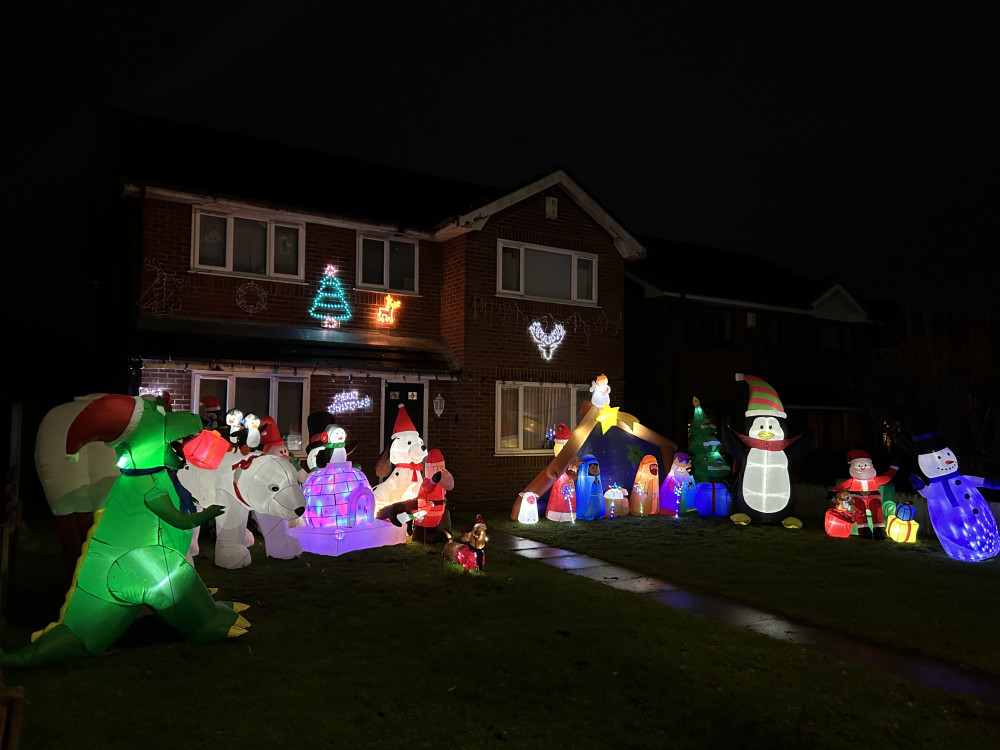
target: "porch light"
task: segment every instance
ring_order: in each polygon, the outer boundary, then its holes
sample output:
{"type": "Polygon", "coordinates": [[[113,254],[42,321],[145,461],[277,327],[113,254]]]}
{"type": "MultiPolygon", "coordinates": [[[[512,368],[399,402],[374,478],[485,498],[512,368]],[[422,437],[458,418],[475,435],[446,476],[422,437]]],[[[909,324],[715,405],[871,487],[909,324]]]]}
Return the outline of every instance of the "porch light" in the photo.
{"type": "Polygon", "coordinates": [[[437,417],[441,417],[443,413],[445,405],[445,399],[439,392],[432,402],[434,411],[437,417]]]}

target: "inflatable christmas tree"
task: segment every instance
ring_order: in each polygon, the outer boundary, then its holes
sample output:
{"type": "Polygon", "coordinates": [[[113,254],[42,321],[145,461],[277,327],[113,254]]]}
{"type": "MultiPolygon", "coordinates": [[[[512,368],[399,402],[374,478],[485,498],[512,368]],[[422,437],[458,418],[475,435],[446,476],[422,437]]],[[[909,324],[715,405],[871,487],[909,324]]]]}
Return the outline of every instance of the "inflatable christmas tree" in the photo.
{"type": "Polygon", "coordinates": [[[687,452],[690,455],[694,478],[697,483],[708,482],[724,482],[732,472],[721,452],[716,426],[709,421],[702,408],[698,397],[693,397],[694,412],[689,428],[689,443],[687,452]]]}
{"type": "Polygon", "coordinates": [[[708,421],[698,398],[693,397],[694,412],[689,428],[689,441],[688,452],[690,456],[693,476],[697,485],[694,491],[694,506],[701,516],[727,516],[730,511],[730,494],[725,482],[733,473],[722,454],[715,425],[708,421]]]}

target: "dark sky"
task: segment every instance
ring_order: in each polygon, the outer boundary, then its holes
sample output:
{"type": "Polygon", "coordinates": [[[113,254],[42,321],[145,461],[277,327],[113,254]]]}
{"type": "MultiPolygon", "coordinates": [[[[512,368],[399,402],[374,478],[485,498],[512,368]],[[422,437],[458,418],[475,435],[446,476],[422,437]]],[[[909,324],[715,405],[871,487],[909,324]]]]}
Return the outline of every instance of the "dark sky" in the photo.
{"type": "Polygon", "coordinates": [[[561,165],[630,230],[685,242],[759,253],[811,276],[837,274],[870,289],[969,271],[997,246],[997,63],[990,15],[974,16],[940,5],[935,15],[921,15],[906,3],[827,3],[583,2],[313,3],[290,1],[174,5],[155,15],[141,3],[101,3],[101,11],[67,4],[15,11],[8,26],[17,73],[10,85],[20,132],[9,157],[28,185],[22,197],[48,204],[84,191],[96,111],[104,104],[485,184],[513,186],[561,165]]]}

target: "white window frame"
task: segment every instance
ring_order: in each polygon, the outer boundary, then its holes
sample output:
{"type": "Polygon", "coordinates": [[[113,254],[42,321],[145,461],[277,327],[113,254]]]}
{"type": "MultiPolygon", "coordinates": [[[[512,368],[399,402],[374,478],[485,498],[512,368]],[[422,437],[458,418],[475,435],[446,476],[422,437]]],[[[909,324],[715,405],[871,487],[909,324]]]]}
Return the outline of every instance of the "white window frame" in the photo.
{"type": "Polygon", "coordinates": [[[358,233],[356,247],[356,288],[389,292],[400,295],[419,296],[419,259],[420,251],[419,240],[408,237],[398,237],[364,233],[358,233]],[[412,290],[393,287],[389,285],[390,273],[390,264],[389,255],[391,242],[398,242],[412,245],[414,249],[414,286],[412,290]],[[383,279],[382,284],[365,283],[362,279],[363,267],[363,248],[365,240],[381,242],[383,249],[383,279]]]}
{"type": "Polygon", "coordinates": [[[590,384],[556,384],[525,382],[514,383],[503,381],[496,381],[495,400],[495,440],[494,451],[496,456],[516,456],[553,455],[553,450],[549,448],[527,450],[523,448],[524,420],[524,388],[554,388],[570,391],[570,421],[567,426],[572,430],[577,426],[581,401],[576,400],[578,393],[582,391],[589,393],[590,384]],[[501,417],[502,401],[501,394],[504,389],[516,389],[518,393],[518,403],[517,448],[511,448],[501,447],[501,441],[502,437],[500,433],[502,421],[501,417]]]}
{"type": "Polygon", "coordinates": [[[196,271],[254,278],[265,278],[282,281],[304,281],[305,257],[305,223],[280,217],[282,216],[252,211],[230,211],[210,206],[195,206],[192,227],[191,258],[191,268],[196,271]],[[258,274],[247,271],[236,271],[233,267],[235,232],[235,219],[267,222],[266,252],[267,256],[266,270],[264,274],[258,274]],[[202,216],[226,219],[226,245],[225,266],[218,266],[200,263],[200,231],[202,216]],[[298,265],[296,274],[286,274],[274,271],[275,249],[275,231],[279,226],[298,230],[298,265]]]}
{"type": "MultiPolygon", "coordinates": [[[[227,411],[232,408],[241,408],[239,404],[231,401],[235,392],[235,383],[237,378],[256,379],[266,379],[270,381],[268,415],[277,413],[278,382],[292,382],[303,385],[301,418],[302,432],[302,448],[293,452],[304,454],[305,448],[309,441],[307,418],[309,412],[311,376],[303,376],[246,372],[223,372],[207,370],[192,370],[192,410],[198,414],[201,400],[201,380],[227,380],[227,398],[230,402],[222,405],[222,422],[227,411]]],[[[282,432],[282,437],[287,439],[287,435],[282,432]]]]}
{"type": "Polygon", "coordinates": [[[598,258],[596,254],[499,239],[497,243],[496,267],[497,271],[496,295],[515,297],[568,304],[596,306],[598,299],[598,258]],[[525,250],[571,256],[571,276],[570,281],[571,299],[535,296],[525,294],[525,250]],[[502,264],[504,248],[519,249],[519,274],[517,290],[503,289],[503,273],[502,264]],[[578,260],[582,259],[592,262],[593,276],[592,299],[581,299],[577,295],[578,260]]]}

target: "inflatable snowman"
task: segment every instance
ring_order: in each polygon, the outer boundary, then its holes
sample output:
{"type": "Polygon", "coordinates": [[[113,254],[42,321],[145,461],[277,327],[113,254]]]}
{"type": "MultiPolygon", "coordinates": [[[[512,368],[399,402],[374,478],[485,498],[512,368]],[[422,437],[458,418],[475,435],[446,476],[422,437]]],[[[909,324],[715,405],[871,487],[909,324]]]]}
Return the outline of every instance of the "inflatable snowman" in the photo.
{"type": "Polygon", "coordinates": [[[928,514],[936,535],[947,555],[953,559],[968,562],[981,562],[997,555],[1000,550],[1000,535],[997,524],[989,505],[977,488],[1000,489],[1000,480],[960,474],[957,458],[937,429],[930,428],[927,423],[917,420],[910,423],[911,434],[918,454],[918,466],[927,481],[915,473],[909,476],[911,484],[927,500],[928,514]]]}

